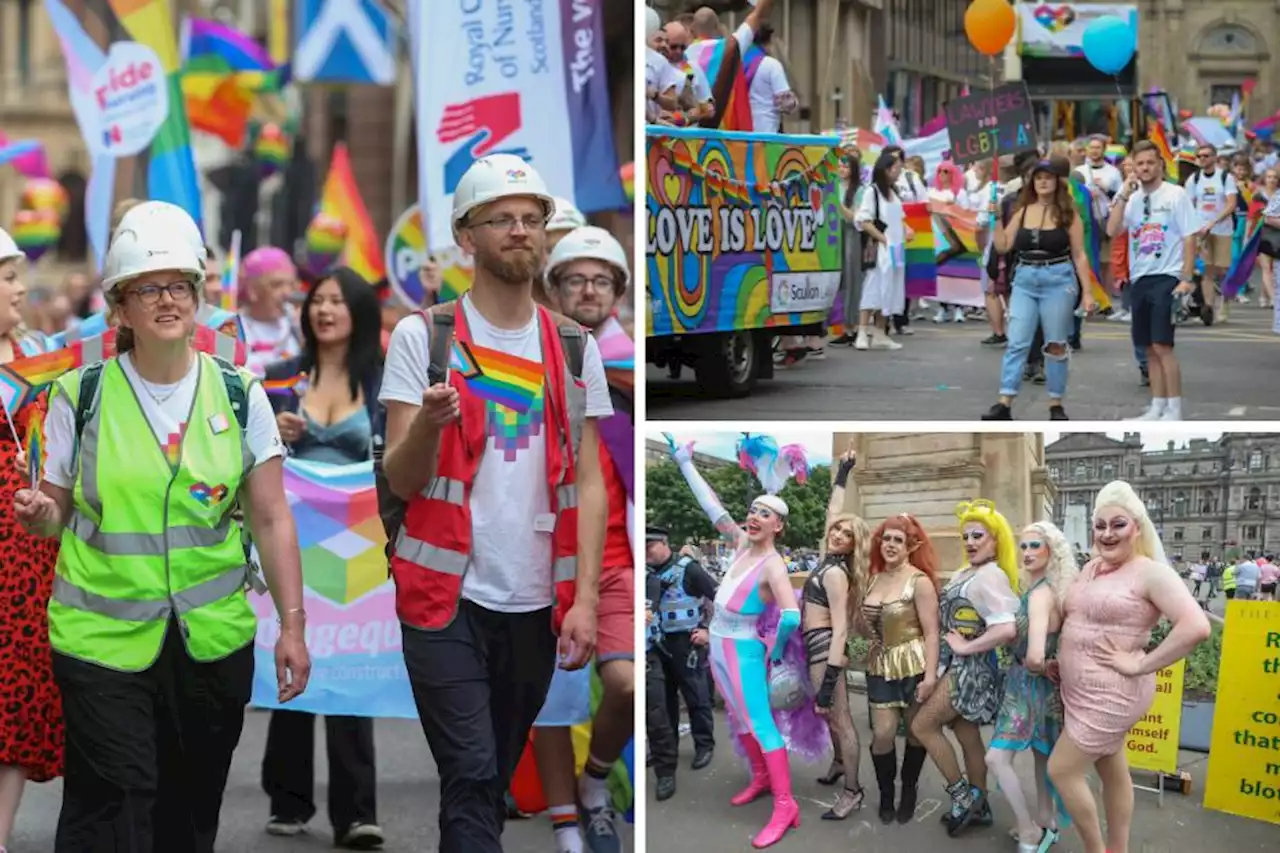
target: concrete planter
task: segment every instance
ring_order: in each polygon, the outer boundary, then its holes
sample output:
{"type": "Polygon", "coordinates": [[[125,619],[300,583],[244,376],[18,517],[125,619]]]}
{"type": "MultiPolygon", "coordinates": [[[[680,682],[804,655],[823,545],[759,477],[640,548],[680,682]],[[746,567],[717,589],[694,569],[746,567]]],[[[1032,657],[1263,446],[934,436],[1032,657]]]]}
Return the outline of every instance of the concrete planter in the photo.
{"type": "Polygon", "coordinates": [[[1213,700],[1191,700],[1182,702],[1179,749],[1208,753],[1210,746],[1215,704],[1213,700]]]}

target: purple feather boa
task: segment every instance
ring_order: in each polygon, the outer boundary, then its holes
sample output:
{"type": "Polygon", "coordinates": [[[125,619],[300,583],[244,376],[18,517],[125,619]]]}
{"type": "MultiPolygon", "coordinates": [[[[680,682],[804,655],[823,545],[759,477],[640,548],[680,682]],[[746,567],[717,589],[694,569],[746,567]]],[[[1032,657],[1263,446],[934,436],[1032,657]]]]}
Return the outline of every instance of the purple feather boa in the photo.
{"type": "MultiPolygon", "coordinates": [[[[826,721],[816,713],[815,699],[808,673],[807,657],[801,631],[798,627],[788,639],[783,655],[784,664],[798,668],[805,676],[805,682],[810,688],[802,705],[796,709],[784,711],[774,710],[773,717],[791,755],[796,756],[806,763],[815,764],[821,762],[829,755],[831,742],[826,721]]],[[[775,634],[781,615],[781,609],[774,603],[770,603],[759,618],[757,631],[762,640],[775,634]]],[[[738,739],[741,732],[735,724],[733,716],[729,715],[729,724],[735,752],[746,763],[747,756],[738,739]]]]}

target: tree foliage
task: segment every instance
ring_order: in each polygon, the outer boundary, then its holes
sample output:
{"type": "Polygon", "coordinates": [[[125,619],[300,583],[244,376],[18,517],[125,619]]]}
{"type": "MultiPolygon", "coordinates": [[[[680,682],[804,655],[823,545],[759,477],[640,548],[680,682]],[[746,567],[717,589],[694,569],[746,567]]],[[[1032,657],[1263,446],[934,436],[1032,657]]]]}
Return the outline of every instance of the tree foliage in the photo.
{"type": "MultiPolygon", "coordinates": [[[[701,509],[675,463],[668,459],[646,469],[646,522],[669,529],[673,543],[682,543],[689,537],[699,540],[717,538],[718,534],[701,509]]],[[[828,466],[820,465],[811,469],[807,482],[802,486],[790,480],[779,496],[789,505],[789,519],[781,544],[790,547],[817,548],[824,533],[826,507],[830,498],[831,476],[828,466]]],[[[745,520],[750,501],[762,493],[762,487],[755,477],[735,464],[702,471],[703,475],[733,519],[741,523],[745,520]]]]}

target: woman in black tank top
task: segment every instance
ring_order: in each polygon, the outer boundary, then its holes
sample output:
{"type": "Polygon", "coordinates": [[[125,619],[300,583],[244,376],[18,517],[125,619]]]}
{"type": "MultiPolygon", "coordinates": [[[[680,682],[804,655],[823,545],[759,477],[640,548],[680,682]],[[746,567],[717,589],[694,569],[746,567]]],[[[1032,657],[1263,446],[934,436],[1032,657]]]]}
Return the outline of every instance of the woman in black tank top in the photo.
{"type": "Polygon", "coordinates": [[[1063,157],[1052,157],[1034,166],[1007,226],[996,229],[993,235],[994,251],[1013,254],[1014,274],[1009,302],[1008,343],[1002,363],[999,401],[981,418],[985,420],[1012,420],[1011,403],[1019,392],[1029,351],[1037,329],[1043,326],[1046,380],[1050,420],[1068,420],[1062,403],[1066,391],[1069,355],[1068,340],[1073,330],[1076,297],[1081,296],[1080,306],[1087,314],[1094,306],[1090,289],[1092,274],[1084,244],[1083,228],[1070,189],[1070,163],[1063,157]]]}
{"type": "Polygon", "coordinates": [[[861,610],[868,579],[871,537],[869,528],[860,517],[843,512],[845,486],[857,460],[852,442],[849,450],[837,460],[837,472],[827,512],[826,531],[820,564],[805,583],[802,629],[818,712],[827,719],[834,752],[833,764],[826,775],[817,781],[832,786],[844,776],[844,787],[835,803],[822,817],[828,820],[842,820],[863,805],[864,795],[858,780],[860,751],[858,734],[853,722],[845,680],[848,638],[861,631],[861,610]]]}

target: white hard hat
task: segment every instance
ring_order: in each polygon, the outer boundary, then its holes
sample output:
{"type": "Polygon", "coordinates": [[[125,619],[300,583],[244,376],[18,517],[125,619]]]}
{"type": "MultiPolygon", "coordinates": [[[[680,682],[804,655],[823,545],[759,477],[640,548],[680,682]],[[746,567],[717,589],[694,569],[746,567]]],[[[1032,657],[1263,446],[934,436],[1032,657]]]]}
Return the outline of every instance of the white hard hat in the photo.
{"type": "Polygon", "coordinates": [[[553,279],[558,268],[574,260],[589,259],[597,260],[612,265],[621,273],[624,290],[630,283],[630,273],[627,255],[620,243],[611,233],[602,228],[594,226],[585,226],[576,229],[568,234],[556,245],[549,258],[544,275],[547,286],[552,287],[555,283],[553,279]]]}
{"type": "Polygon", "coordinates": [[[138,232],[147,231],[154,227],[169,228],[176,229],[184,240],[188,242],[202,263],[207,260],[207,251],[204,238],[195,222],[183,208],[167,202],[159,201],[146,201],[132,208],[123,216],[110,241],[114,244],[115,236],[128,228],[138,232]]]}
{"type": "Polygon", "coordinates": [[[14,259],[20,258],[25,259],[26,255],[18,246],[10,234],[2,228],[0,228],[0,263],[14,259]]]}
{"type": "Polygon", "coordinates": [[[588,225],[585,217],[576,207],[574,203],[562,197],[554,197],[555,210],[546,227],[547,232],[570,231],[588,225]]]}
{"type": "Polygon", "coordinates": [[[108,293],[121,284],[148,273],[173,270],[186,274],[199,288],[204,283],[204,245],[192,240],[192,234],[200,233],[186,212],[174,206],[162,216],[145,212],[137,217],[133,215],[147,205],[143,205],[127,214],[113,234],[104,264],[103,288],[108,293]]]}
{"type": "Polygon", "coordinates": [[[517,197],[531,197],[537,199],[545,209],[546,219],[550,220],[555,207],[555,200],[550,194],[540,175],[523,158],[510,154],[495,154],[477,160],[462,177],[454,193],[452,223],[455,231],[462,220],[475,208],[504,198],[517,197]]]}
{"type": "Polygon", "coordinates": [[[652,6],[646,6],[646,41],[652,38],[662,27],[661,19],[658,12],[652,6]]]}

